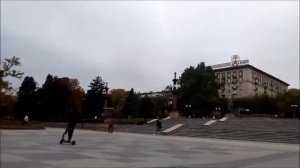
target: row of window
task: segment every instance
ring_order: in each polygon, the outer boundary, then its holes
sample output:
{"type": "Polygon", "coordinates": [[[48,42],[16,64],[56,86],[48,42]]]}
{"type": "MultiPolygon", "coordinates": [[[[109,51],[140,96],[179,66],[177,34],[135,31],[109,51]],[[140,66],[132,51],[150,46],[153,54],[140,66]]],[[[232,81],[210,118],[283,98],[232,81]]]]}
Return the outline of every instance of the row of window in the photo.
{"type": "Polygon", "coordinates": [[[217,74],[215,74],[216,78],[216,82],[221,83],[235,83],[243,81],[243,70],[235,71],[237,70],[230,72],[215,73],[217,74]]]}
{"type": "Polygon", "coordinates": [[[266,76],[254,71],[252,71],[252,79],[255,85],[261,85],[265,88],[263,89],[268,89],[272,91],[281,92],[285,91],[285,86],[284,86],[273,80],[270,79],[272,78],[266,77],[266,76]]]}

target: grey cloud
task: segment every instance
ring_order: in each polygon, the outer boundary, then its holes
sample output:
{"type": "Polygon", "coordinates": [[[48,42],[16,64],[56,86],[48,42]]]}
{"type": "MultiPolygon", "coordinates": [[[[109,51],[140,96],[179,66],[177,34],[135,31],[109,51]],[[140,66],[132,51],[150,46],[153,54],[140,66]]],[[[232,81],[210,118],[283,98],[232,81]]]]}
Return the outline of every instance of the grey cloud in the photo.
{"type": "MultiPolygon", "coordinates": [[[[208,65],[226,62],[230,61],[230,57],[235,54],[239,54],[242,59],[249,59],[251,64],[287,82],[293,87],[299,87],[299,16],[298,1],[283,2],[279,1],[273,2],[228,1],[224,2],[220,1],[191,1],[187,2],[179,1],[151,1],[147,2],[127,1],[90,1],[86,2],[80,1],[65,2],[49,1],[44,2],[26,1],[3,1],[1,7],[1,37],[2,57],[7,57],[15,55],[21,58],[23,64],[21,68],[25,73],[34,77],[41,85],[48,73],[60,76],[67,76],[78,79],[86,90],[91,80],[100,74],[103,79],[109,82],[110,88],[123,88],[128,89],[133,88],[139,91],[155,91],[164,89],[166,85],[171,84],[174,70],[180,74],[186,68],[204,61],[208,65]]],[[[14,82],[15,87],[21,82],[14,82]]]]}

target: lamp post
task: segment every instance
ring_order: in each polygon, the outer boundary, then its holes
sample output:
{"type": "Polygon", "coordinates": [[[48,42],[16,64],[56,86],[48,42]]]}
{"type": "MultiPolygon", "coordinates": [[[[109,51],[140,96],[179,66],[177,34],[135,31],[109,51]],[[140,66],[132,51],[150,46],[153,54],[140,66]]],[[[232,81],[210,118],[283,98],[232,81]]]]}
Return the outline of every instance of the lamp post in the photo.
{"type": "Polygon", "coordinates": [[[220,111],[222,109],[220,107],[216,107],[215,109],[216,111],[220,111]]]}
{"type": "Polygon", "coordinates": [[[220,107],[216,107],[215,109],[216,113],[217,114],[213,115],[213,119],[215,119],[216,116],[214,115],[218,115],[219,112],[221,112],[221,108],[220,107]]]}
{"type": "Polygon", "coordinates": [[[173,107],[174,111],[177,111],[177,100],[178,86],[178,81],[179,81],[176,76],[177,73],[175,71],[174,75],[174,79],[172,80],[173,82],[172,91],[171,89],[173,96],[173,107]]]}
{"type": "Polygon", "coordinates": [[[104,107],[107,107],[107,94],[109,89],[108,86],[108,82],[105,82],[105,86],[103,91],[104,95],[104,107]]]}
{"type": "Polygon", "coordinates": [[[290,105],[292,109],[293,113],[293,118],[296,118],[296,110],[298,106],[297,104],[292,104],[294,105],[290,105]]]}
{"type": "Polygon", "coordinates": [[[108,82],[105,82],[105,87],[103,88],[103,92],[102,92],[104,95],[104,105],[103,109],[104,113],[103,112],[104,122],[106,123],[110,122],[112,118],[112,111],[111,111],[112,109],[107,107],[108,102],[107,98],[108,90],[109,90],[108,86],[108,82]]]}
{"type": "Polygon", "coordinates": [[[189,116],[193,116],[191,117],[195,118],[195,114],[193,113],[192,115],[192,110],[191,109],[192,105],[191,104],[187,104],[186,107],[187,111],[189,114],[189,116]]]}

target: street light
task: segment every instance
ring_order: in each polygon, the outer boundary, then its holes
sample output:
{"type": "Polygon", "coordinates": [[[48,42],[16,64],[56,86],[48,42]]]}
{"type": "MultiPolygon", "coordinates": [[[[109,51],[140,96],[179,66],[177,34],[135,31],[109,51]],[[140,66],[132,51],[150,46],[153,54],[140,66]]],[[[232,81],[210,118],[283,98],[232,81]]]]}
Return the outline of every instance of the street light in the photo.
{"type": "MultiPolygon", "coordinates": [[[[192,108],[191,104],[188,104],[187,106],[186,104],[186,108],[190,115],[191,116],[192,115],[191,112],[192,114],[191,106],[192,108]]],[[[194,112],[193,114],[193,118],[195,118],[194,112]]]]}
{"type": "Polygon", "coordinates": [[[108,86],[108,82],[106,82],[105,85],[104,90],[105,92],[103,93],[107,94],[109,89],[108,86]]]}
{"type": "Polygon", "coordinates": [[[173,81],[172,92],[172,93],[176,95],[177,93],[178,87],[179,89],[178,83],[179,79],[177,79],[176,74],[178,73],[174,72],[174,79],[171,81],[173,81]]]}
{"type": "Polygon", "coordinates": [[[105,82],[105,86],[102,93],[104,94],[104,107],[107,107],[107,96],[109,88],[108,87],[108,82],[105,82]]]}
{"type": "Polygon", "coordinates": [[[173,104],[173,107],[174,111],[177,111],[177,99],[178,87],[179,89],[178,83],[179,79],[177,79],[176,74],[178,73],[174,72],[174,79],[171,81],[173,81],[173,85],[171,89],[171,91],[173,95],[173,102],[172,100],[173,104]]]}

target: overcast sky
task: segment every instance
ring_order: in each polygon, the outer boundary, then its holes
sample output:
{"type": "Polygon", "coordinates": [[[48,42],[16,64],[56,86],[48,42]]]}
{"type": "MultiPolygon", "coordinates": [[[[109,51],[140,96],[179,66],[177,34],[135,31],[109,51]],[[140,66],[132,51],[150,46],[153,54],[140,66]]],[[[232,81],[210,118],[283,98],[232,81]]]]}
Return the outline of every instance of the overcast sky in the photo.
{"type": "MultiPolygon", "coordinates": [[[[86,90],[92,79],[99,75],[109,83],[109,88],[123,88],[127,90],[133,88],[137,91],[161,91],[172,82],[174,72],[181,74],[188,66],[194,66],[203,61],[208,65],[229,62],[232,55],[239,54],[241,59],[249,59],[250,64],[288,83],[294,88],[299,88],[299,1],[265,1],[261,2],[245,1],[165,1],[90,1],[86,2],[80,1],[41,1],[1,1],[1,58],[16,56],[21,58],[22,65],[19,69],[24,72],[26,76],[33,76],[41,87],[44,82],[48,73],[60,77],[78,78],[82,87],[86,90]]],[[[17,89],[22,81],[11,80],[17,89]]]]}

